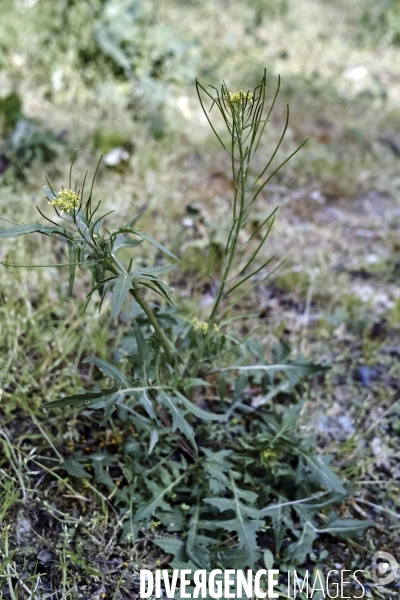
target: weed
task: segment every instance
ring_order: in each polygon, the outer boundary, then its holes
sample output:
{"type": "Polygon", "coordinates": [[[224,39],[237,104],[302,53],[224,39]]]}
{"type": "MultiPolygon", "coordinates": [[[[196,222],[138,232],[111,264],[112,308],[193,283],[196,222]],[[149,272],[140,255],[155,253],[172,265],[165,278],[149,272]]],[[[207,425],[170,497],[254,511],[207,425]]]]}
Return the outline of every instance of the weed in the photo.
{"type": "MultiPolygon", "coordinates": [[[[252,338],[252,331],[243,339],[232,329],[239,301],[271,274],[266,269],[274,258],[265,256],[265,246],[276,216],[276,208],[255,225],[251,215],[264,187],[296,151],[277,166],[271,166],[289,125],[289,107],[281,137],[269,160],[254,177],[252,164],[278,95],[279,84],[269,109],[266,103],[266,73],[252,92],[231,92],[225,84],[210,91],[197,82],[200,105],[220,144],[230,157],[234,191],[220,272],[210,273],[213,298],[208,318],[202,322],[195,314],[190,321],[171,305],[172,290],[161,278],[176,266],[177,257],[155,239],[135,226],[136,217],[111,232],[105,225],[106,214],[99,216],[101,202],[95,202],[94,177],[87,193],[86,174],[81,187],[73,189],[73,162],[67,187],[55,192],[49,181],[45,193],[56,214],[53,220],[37,207],[47,224],[15,225],[0,231],[2,238],[37,232],[61,240],[67,245],[70,294],[74,285],[76,268],[88,267],[93,277],[87,303],[98,293],[101,307],[107,294],[111,294],[111,313],[116,322],[129,294],[134,298],[133,329],[123,371],[99,357],[88,357],[83,361],[100,369],[112,386],[61,398],[44,405],[48,412],[57,407],[104,411],[102,426],[109,420],[116,429],[113,436],[119,459],[105,446],[88,454],[74,451],[61,467],[72,476],[101,484],[118,506],[126,538],[134,542],[161,525],[175,536],[155,536],[154,543],[175,557],[172,564],[208,569],[218,564],[252,566],[260,559],[259,549],[273,543],[263,532],[274,527],[274,549],[279,560],[294,566],[310,555],[316,534],[331,532],[346,537],[368,528],[369,521],[339,520],[335,513],[325,514],[325,510],[344,498],[347,492],[337,475],[329,468],[329,458],[316,454],[313,440],[297,436],[296,428],[304,404],[270,405],[277,385],[291,397],[300,378],[327,371],[325,366],[300,358],[290,360],[287,346],[275,350],[276,363],[267,363],[262,349],[252,338]],[[141,266],[141,246],[147,242],[155,248],[159,260],[152,266],[141,266]],[[205,100],[217,111],[226,133],[210,116],[205,100]],[[159,306],[150,300],[156,293],[167,305],[159,306]],[[125,259],[117,252],[122,248],[128,249],[131,257],[125,259]],[[288,380],[283,388],[281,378],[284,373],[288,380]],[[167,265],[161,256],[176,262],[167,265]]],[[[10,457],[18,458],[4,433],[10,457]]]]}

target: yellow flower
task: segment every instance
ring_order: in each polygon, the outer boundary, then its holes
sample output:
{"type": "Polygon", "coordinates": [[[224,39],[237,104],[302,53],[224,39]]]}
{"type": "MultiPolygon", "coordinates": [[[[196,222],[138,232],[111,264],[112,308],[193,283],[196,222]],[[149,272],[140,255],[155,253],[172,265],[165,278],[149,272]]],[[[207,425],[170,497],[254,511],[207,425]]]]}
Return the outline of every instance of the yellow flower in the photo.
{"type": "Polygon", "coordinates": [[[161,525],[161,523],[160,521],[152,520],[149,525],[150,530],[153,532],[161,525]]]}
{"type": "Polygon", "coordinates": [[[227,95],[227,99],[230,104],[243,104],[247,101],[251,104],[253,104],[253,94],[249,91],[246,93],[241,90],[238,92],[229,92],[227,95]]]}
{"type": "Polygon", "coordinates": [[[206,322],[200,321],[199,320],[197,317],[193,317],[191,320],[192,324],[193,323],[195,331],[200,330],[204,333],[203,334],[207,333],[208,329],[208,325],[206,322]]]}
{"type": "Polygon", "coordinates": [[[75,209],[77,209],[80,203],[80,195],[72,190],[63,189],[58,192],[57,197],[53,201],[48,202],[53,206],[61,209],[61,212],[69,212],[75,209]]]}
{"type": "Polygon", "coordinates": [[[268,462],[270,460],[268,459],[273,459],[277,458],[277,453],[269,449],[267,449],[262,452],[262,458],[268,462]]]}
{"type": "MultiPolygon", "coordinates": [[[[192,324],[193,323],[195,331],[200,330],[201,330],[204,336],[205,335],[206,335],[208,331],[209,325],[208,323],[204,321],[200,321],[197,317],[193,317],[191,320],[192,324]]],[[[219,328],[217,324],[213,324],[213,328],[215,332],[219,332],[219,328]]]]}

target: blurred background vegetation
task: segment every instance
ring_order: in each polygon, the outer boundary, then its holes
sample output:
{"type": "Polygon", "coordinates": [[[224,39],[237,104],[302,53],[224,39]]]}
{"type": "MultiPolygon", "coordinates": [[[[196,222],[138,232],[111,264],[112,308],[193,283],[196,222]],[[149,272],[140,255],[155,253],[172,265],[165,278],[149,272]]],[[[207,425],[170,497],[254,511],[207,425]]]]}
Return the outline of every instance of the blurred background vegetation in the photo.
{"type": "MultiPolygon", "coordinates": [[[[398,395],[400,332],[400,204],[400,0],[128,0],[1,0],[0,35],[0,215],[11,220],[28,222],[37,216],[35,205],[47,206],[41,192],[45,171],[51,180],[66,185],[71,154],[77,148],[76,174],[95,167],[100,154],[105,154],[97,185],[97,196],[108,210],[118,209],[118,223],[141,213],[140,226],[184,258],[170,281],[189,315],[206,315],[209,295],[205,250],[211,241],[214,261],[219,259],[224,235],[223,219],[231,197],[229,161],[218,146],[199,107],[194,85],[195,79],[218,86],[223,78],[231,90],[252,88],[266,66],[272,100],[279,73],[283,84],[269,128],[271,146],[279,137],[289,102],[291,119],[281,157],[308,137],[310,141],[264,190],[259,202],[259,219],[278,203],[280,208],[268,251],[287,261],[271,282],[260,287],[245,303],[246,308],[259,311],[260,341],[268,346],[278,340],[291,342],[294,351],[333,361],[335,367],[324,385],[310,391],[309,411],[322,448],[333,453],[345,476],[363,480],[367,474],[378,477],[381,469],[399,480],[400,469],[395,440],[400,430],[400,410],[386,412],[398,395]]],[[[129,311],[122,319],[117,333],[106,308],[100,316],[91,308],[83,317],[80,310],[90,280],[83,278],[74,291],[75,299],[68,299],[68,273],[61,269],[13,270],[0,266],[0,408],[5,424],[12,428],[16,417],[43,419],[39,404],[90,380],[93,372],[82,369],[80,359],[91,353],[110,360],[124,327],[129,328],[129,311]]],[[[0,261],[20,263],[50,263],[65,260],[65,249],[40,236],[4,241],[0,247],[0,261]]],[[[47,419],[57,440],[73,440],[77,419],[67,422],[53,415],[47,419]]],[[[399,498],[390,480],[373,502],[395,506],[399,498]]],[[[39,433],[26,427],[14,435],[29,445],[39,433]]]]}
{"type": "MultiPolygon", "coordinates": [[[[272,99],[279,73],[283,85],[264,148],[278,139],[288,102],[291,106],[291,119],[281,158],[307,137],[311,140],[265,190],[259,204],[260,217],[275,204],[281,204],[280,217],[270,240],[273,253],[288,260],[274,282],[280,293],[291,295],[294,315],[286,314],[284,321],[297,319],[307,297],[320,316],[322,311],[329,332],[343,322],[347,327],[370,325],[378,314],[397,324],[400,312],[398,292],[398,210],[400,135],[398,112],[400,101],[399,55],[400,33],[400,2],[396,0],[325,1],[319,0],[250,0],[243,2],[216,0],[168,0],[162,3],[140,0],[2,0],[0,31],[0,204],[3,217],[19,221],[36,216],[35,203],[45,203],[41,196],[44,172],[60,186],[65,183],[72,151],[78,149],[77,172],[82,179],[86,167],[93,170],[100,154],[105,154],[96,192],[109,210],[118,208],[119,220],[143,212],[142,226],[157,233],[179,254],[186,250],[177,282],[190,310],[197,310],[199,301],[206,292],[201,276],[208,273],[203,251],[211,240],[216,261],[225,231],[218,223],[228,205],[231,193],[228,159],[218,147],[201,112],[194,86],[195,79],[218,86],[223,78],[232,89],[251,87],[266,66],[272,99]]],[[[65,299],[67,277],[63,271],[0,271],[4,299],[17,278],[24,290],[29,282],[39,296],[48,285],[65,299]]],[[[38,237],[36,243],[21,238],[1,245],[0,260],[25,264],[28,253],[33,262],[58,262],[63,253],[38,237]]],[[[269,295],[261,290],[262,306],[269,295]]]]}

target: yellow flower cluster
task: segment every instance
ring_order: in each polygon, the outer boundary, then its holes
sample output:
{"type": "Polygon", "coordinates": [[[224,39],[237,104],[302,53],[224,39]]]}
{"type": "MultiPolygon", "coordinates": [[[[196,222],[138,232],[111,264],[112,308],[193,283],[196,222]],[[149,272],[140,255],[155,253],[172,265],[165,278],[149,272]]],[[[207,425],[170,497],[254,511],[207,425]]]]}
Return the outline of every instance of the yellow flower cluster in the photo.
{"type": "MultiPolygon", "coordinates": [[[[193,317],[191,321],[193,323],[195,331],[200,330],[201,330],[204,335],[208,332],[208,323],[203,321],[198,321],[200,320],[196,318],[198,317],[193,317]]],[[[214,331],[218,332],[220,330],[219,329],[218,325],[214,323],[213,326],[214,331]]]]}
{"type": "Polygon", "coordinates": [[[263,451],[262,454],[263,459],[267,460],[277,458],[277,454],[273,451],[269,449],[267,449],[263,451]]]}
{"type": "Polygon", "coordinates": [[[80,201],[80,195],[72,190],[63,189],[58,192],[57,197],[53,201],[48,202],[53,206],[61,209],[61,212],[69,212],[74,209],[78,208],[80,201]]]}
{"type": "Polygon", "coordinates": [[[229,92],[227,95],[227,99],[229,103],[234,104],[243,104],[247,101],[251,104],[253,104],[253,95],[250,91],[246,93],[241,90],[238,92],[229,92]]]}

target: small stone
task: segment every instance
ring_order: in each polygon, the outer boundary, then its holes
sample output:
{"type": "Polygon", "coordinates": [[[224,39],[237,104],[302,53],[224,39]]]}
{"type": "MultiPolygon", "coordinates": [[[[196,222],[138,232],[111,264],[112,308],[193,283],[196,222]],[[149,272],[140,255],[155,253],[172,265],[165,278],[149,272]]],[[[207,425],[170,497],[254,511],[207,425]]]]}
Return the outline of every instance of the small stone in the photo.
{"type": "Polygon", "coordinates": [[[46,567],[50,565],[55,559],[55,555],[49,550],[44,548],[38,553],[37,558],[42,565],[46,567]]]}
{"type": "Polygon", "coordinates": [[[109,167],[114,167],[118,165],[122,162],[128,161],[130,154],[124,149],[120,147],[116,147],[109,152],[104,156],[104,163],[109,167]]]}
{"type": "Polygon", "coordinates": [[[18,544],[23,545],[28,545],[34,535],[32,528],[32,521],[28,518],[22,518],[17,522],[16,527],[16,535],[18,544]]]}
{"type": "Polygon", "coordinates": [[[325,204],[326,202],[326,198],[319,190],[315,190],[310,194],[310,198],[320,204],[325,204]]]}
{"type": "Polygon", "coordinates": [[[354,81],[358,81],[366,77],[368,73],[366,67],[362,66],[358,66],[356,67],[350,67],[345,69],[343,73],[343,76],[347,79],[349,79],[354,81]]]}

